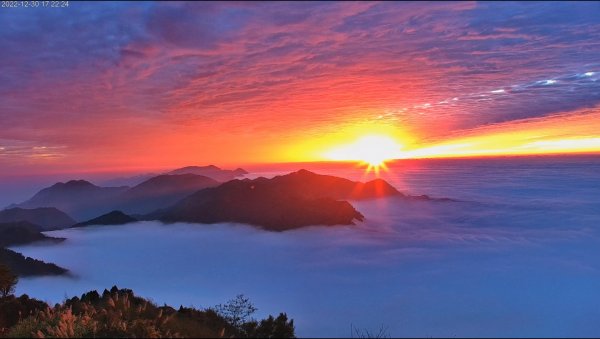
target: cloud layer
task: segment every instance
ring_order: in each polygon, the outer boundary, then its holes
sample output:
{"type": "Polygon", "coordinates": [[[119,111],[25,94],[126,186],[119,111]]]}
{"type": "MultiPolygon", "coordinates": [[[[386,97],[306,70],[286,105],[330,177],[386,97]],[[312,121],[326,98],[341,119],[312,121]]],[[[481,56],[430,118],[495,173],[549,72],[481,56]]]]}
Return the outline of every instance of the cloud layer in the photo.
{"type": "MultiPolygon", "coordinates": [[[[68,240],[58,245],[33,245],[16,248],[25,255],[56,263],[71,270],[76,278],[49,277],[21,279],[17,291],[53,303],[92,289],[103,289],[116,284],[151,298],[158,304],[209,306],[224,302],[240,292],[246,294],[260,310],[257,318],[282,311],[294,318],[298,337],[350,337],[349,325],[374,332],[383,324],[391,337],[588,337],[599,332],[600,236],[600,203],[598,196],[600,160],[581,157],[577,159],[528,159],[522,162],[503,159],[441,159],[394,165],[383,175],[403,192],[453,198],[458,202],[407,201],[403,199],[379,199],[353,203],[367,219],[354,226],[315,227],[285,232],[265,232],[249,226],[233,224],[194,225],[145,222],[121,226],[103,226],[51,232],[68,240]]],[[[351,168],[332,170],[354,180],[362,176],[363,169],[351,168]]]]}
{"type": "Polygon", "coordinates": [[[0,68],[0,122],[0,162],[13,167],[31,162],[32,147],[54,148],[64,166],[130,166],[134,163],[151,166],[179,163],[191,158],[201,161],[230,162],[275,161],[287,158],[284,146],[339,130],[340,126],[363,124],[386,124],[404,132],[417,144],[443,140],[448,135],[483,126],[594,108],[600,101],[600,4],[596,3],[349,3],[117,3],[103,4],[73,3],[67,8],[12,9],[0,12],[0,44],[4,50],[0,68]],[[29,150],[14,151],[24,144],[31,145],[29,150]]]}

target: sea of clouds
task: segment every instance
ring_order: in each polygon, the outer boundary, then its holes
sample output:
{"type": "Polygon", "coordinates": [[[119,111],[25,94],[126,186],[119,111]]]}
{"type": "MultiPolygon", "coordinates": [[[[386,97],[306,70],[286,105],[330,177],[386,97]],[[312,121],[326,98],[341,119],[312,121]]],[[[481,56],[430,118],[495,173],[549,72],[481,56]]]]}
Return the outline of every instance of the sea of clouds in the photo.
{"type": "MultiPolygon", "coordinates": [[[[382,325],[390,336],[594,336],[600,332],[600,233],[597,229],[600,224],[600,159],[591,158],[568,161],[440,162],[391,168],[383,175],[397,187],[410,193],[452,198],[458,201],[414,201],[390,198],[352,203],[366,216],[367,220],[354,226],[314,227],[279,233],[263,231],[246,225],[232,224],[201,225],[180,223],[167,225],[156,222],[142,222],[121,226],[100,226],[51,232],[47,234],[68,238],[59,245],[32,245],[13,248],[27,255],[55,263],[71,270],[73,277],[21,278],[17,291],[54,303],[95,288],[125,287],[160,304],[210,307],[243,293],[258,307],[257,317],[284,312],[294,319],[298,336],[351,336],[351,327],[377,332],[382,325]]],[[[363,176],[359,171],[349,170],[343,175],[355,179],[363,176]]]]}

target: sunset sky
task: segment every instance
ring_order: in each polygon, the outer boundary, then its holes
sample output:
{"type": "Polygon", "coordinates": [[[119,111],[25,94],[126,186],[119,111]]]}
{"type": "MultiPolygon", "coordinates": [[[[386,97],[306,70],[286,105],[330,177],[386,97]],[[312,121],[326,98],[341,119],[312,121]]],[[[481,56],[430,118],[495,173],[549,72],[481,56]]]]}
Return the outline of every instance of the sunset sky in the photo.
{"type": "Polygon", "coordinates": [[[276,162],[328,160],[331,149],[341,148],[364,136],[386,136],[398,143],[398,157],[427,157],[600,151],[600,3],[500,3],[375,3],[371,2],[315,3],[87,3],[71,2],[68,8],[4,8],[0,9],[0,174],[85,170],[145,169],[209,163],[224,166],[276,162]]]}

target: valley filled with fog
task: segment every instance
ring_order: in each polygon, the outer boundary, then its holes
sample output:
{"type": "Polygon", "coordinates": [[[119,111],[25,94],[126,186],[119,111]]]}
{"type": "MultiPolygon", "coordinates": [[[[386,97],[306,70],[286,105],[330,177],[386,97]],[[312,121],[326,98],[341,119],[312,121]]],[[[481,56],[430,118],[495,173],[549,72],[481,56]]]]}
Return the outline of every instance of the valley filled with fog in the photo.
{"type": "MultiPolygon", "coordinates": [[[[68,238],[64,243],[10,247],[27,256],[55,263],[70,270],[71,277],[22,278],[16,291],[55,303],[93,289],[117,287],[129,288],[159,304],[210,307],[243,293],[258,307],[257,317],[284,311],[294,319],[298,336],[351,336],[351,326],[376,332],[382,325],[391,336],[588,336],[598,334],[600,311],[600,261],[600,201],[600,159],[592,157],[562,160],[513,160],[425,161],[392,165],[382,176],[401,191],[416,195],[427,194],[435,198],[450,198],[456,201],[425,201],[391,198],[351,202],[367,219],[354,226],[312,227],[282,232],[270,232],[239,224],[164,224],[157,222],[139,222],[121,226],[101,226],[46,232],[47,235],[68,238]]],[[[364,176],[361,169],[310,169],[318,172],[359,179],[364,176]]],[[[282,171],[275,169],[262,174],[271,176],[282,171]]]]}

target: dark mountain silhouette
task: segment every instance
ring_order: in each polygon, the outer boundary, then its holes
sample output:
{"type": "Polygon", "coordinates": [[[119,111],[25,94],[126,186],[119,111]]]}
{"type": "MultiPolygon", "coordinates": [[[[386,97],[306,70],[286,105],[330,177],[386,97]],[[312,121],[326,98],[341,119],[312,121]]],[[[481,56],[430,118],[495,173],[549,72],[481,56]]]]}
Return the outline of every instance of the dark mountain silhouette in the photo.
{"type": "Polygon", "coordinates": [[[129,189],[129,187],[100,187],[84,180],[73,180],[65,183],[57,183],[36,193],[32,198],[18,205],[18,207],[25,208],[50,207],[55,207],[67,213],[78,220],[85,220],[106,212],[111,211],[106,207],[111,205],[119,195],[129,189]]]}
{"type": "Polygon", "coordinates": [[[135,214],[141,214],[148,213],[155,210],[169,206],[197,191],[209,187],[219,186],[219,182],[206,176],[191,174],[181,174],[179,175],[162,175],[151,178],[128,190],[118,197],[115,207],[128,213],[135,214]]]}
{"type": "Polygon", "coordinates": [[[61,229],[71,225],[76,222],[67,214],[53,207],[42,207],[40,208],[34,208],[30,209],[20,208],[11,208],[0,211],[0,222],[13,222],[26,221],[36,225],[40,226],[42,231],[61,229]]]}
{"type": "Polygon", "coordinates": [[[17,221],[19,222],[0,223],[0,263],[7,266],[16,274],[20,276],[49,275],[58,275],[67,273],[67,270],[56,265],[26,257],[19,253],[3,247],[22,245],[43,241],[57,242],[61,242],[66,239],[60,238],[48,237],[39,231],[44,228],[26,221],[17,221]]]}
{"type": "Polygon", "coordinates": [[[120,225],[138,221],[138,220],[132,217],[127,215],[120,211],[113,211],[111,212],[85,222],[79,223],[72,226],[73,227],[82,227],[90,225],[120,225]]]}
{"type": "MultiPolygon", "coordinates": [[[[331,225],[352,223],[354,219],[362,220],[363,216],[347,202],[338,200],[355,200],[388,197],[431,199],[427,196],[415,197],[406,196],[382,179],[377,179],[364,183],[333,176],[316,174],[306,170],[299,171],[269,179],[264,178],[233,180],[220,185],[217,181],[206,176],[191,174],[162,175],[151,178],[132,188],[123,187],[103,188],[82,180],[59,183],[42,190],[31,199],[20,205],[39,204],[67,208],[77,215],[79,220],[86,216],[102,218],[85,221],[80,226],[93,222],[114,224],[113,217],[119,222],[117,215],[108,212],[118,210],[128,214],[142,215],[144,219],[153,218],[165,221],[180,221],[210,223],[227,221],[248,223],[274,230],[280,230],[318,224],[331,225]]],[[[182,168],[175,171],[195,170],[224,172],[216,166],[182,168]]],[[[37,224],[42,223],[36,220],[14,218],[6,221],[27,220],[37,224]]],[[[231,172],[245,173],[241,168],[231,172]]],[[[123,222],[132,222],[127,215],[123,222]]],[[[70,221],[69,226],[76,223],[70,221]]]]}
{"type": "Polygon", "coordinates": [[[242,176],[247,174],[250,173],[245,170],[241,168],[236,168],[238,169],[233,170],[233,173],[237,175],[238,176],[242,176]]]}
{"type": "Polygon", "coordinates": [[[401,193],[383,179],[376,179],[365,183],[352,181],[348,179],[327,175],[322,175],[311,172],[307,170],[302,169],[285,175],[277,176],[269,180],[264,178],[255,179],[259,185],[263,186],[266,190],[278,192],[284,194],[292,192],[306,198],[321,198],[325,197],[335,199],[347,199],[354,200],[378,198],[393,196],[405,196],[401,193]]]}
{"type": "Polygon", "coordinates": [[[60,242],[66,240],[63,238],[48,237],[40,232],[40,226],[24,221],[19,221],[21,222],[0,223],[0,247],[6,247],[16,245],[22,245],[42,241],[47,241],[60,242]]]}
{"type": "MultiPolygon", "coordinates": [[[[224,170],[212,165],[207,166],[189,166],[177,169],[163,174],[171,175],[188,174],[204,175],[209,177],[220,182],[231,180],[248,174],[248,172],[242,168],[238,168],[234,170],[224,170]],[[211,175],[215,176],[217,178],[212,178],[211,175]]],[[[147,180],[160,175],[155,173],[145,173],[131,176],[112,178],[101,182],[101,186],[128,186],[132,187],[138,185],[147,180]]]]}
{"type": "MultiPolygon", "coordinates": [[[[64,183],[58,183],[42,190],[25,202],[16,206],[23,207],[35,207],[40,206],[60,208],[75,217],[76,220],[57,228],[69,227],[79,221],[87,220],[114,210],[120,210],[130,214],[145,214],[171,205],[191,194],[204,188],[216,186],[219,182],[209,177],[192,174],[181,174],[179,175],[160,175],[149,179],[131,188],[125,186],[119,187],[100,187],[83,180],[75,180],[64,183]]],[[[36,220],[28,220],[34,223],[39,224],[36,220]]]]}
{"type": "Polygon", "coordinates": [[[193,174],[205,176],[213,179],[220,182],[224,182],[229,181],[242,176],[248,173],[244,170],[240,168],[233,170],[225,170],[213,165],[206,166],[189,166],[181,168],[171,171],[165,174],[173,175],[182,174],[193,174]]]}
{"type": "Polygon", "coordinates": [[[203,223],[236,222],[252,224],[271,230],[279,231],[311,225],[350,225],[355,220],[361,221],[365,218],[346,201],[338,201],[342,199],[365,199],[389,196],[405,196],[383,180],[379,179],[364,183],[357,182],[337,177],[317,174],[304,170],[268,179],[264,178],[237,180],[230,181],[219,186],[198,191],[169,208],[158,211],[147,216],[148,219],[157,219],[167,222],[192,222],[203,223]]]}
{"type": "Polygon", "coordinates": [[[0,248],[0,263],[9,267],[11,271],[20,276],[54,275],[61,275],[67,273],[67,270],[54,264],[48,263],[28,257],[25,257],[21,254],[5,248],[0,248]]]}

